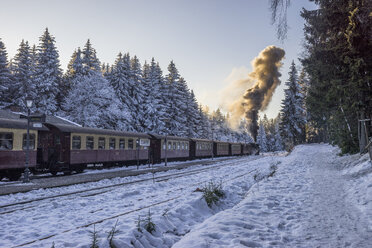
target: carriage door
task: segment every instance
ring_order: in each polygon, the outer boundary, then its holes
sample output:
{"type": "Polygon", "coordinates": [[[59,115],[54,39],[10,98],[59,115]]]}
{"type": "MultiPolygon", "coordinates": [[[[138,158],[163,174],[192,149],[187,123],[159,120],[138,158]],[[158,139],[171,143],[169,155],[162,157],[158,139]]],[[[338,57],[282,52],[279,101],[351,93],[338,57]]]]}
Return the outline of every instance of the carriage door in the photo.
{"type": "Polygon", "coordinates": [[[160,158],[161,152],[161,139],[152,138],[150,142],[151,142],[150,151],[152,153],[153,163],[160,163],[161,161],[161,156],[160,158]]]}

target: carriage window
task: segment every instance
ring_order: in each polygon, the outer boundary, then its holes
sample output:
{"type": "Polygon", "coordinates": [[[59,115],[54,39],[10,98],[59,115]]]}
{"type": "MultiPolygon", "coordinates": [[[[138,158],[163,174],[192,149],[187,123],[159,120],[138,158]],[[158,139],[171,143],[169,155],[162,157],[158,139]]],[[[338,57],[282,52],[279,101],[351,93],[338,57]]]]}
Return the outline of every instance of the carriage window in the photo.
{"type": "Polygon", "coordinates": [[[94,137],[92,136],[87,136],[86,139],[86,149],[89,150],[93,150],[94,148],[94,137]]]}
{"type": "Polygon", "coordinates": [[[188,149],[188,143],[186,141],[185,148],[187,151],[188,149]]]}
{"type": "Polygon", "coordinates": [[[125,139],[120,139],[119,142],[119,149],[125,149],[125,139]]]}
{"type": "Polygon", "coordinates": [[[184,150],[185,144],[183,141],[181,144],[181,149],[184,150]]]}
{"type": "Polygon", "coordinates": [[[163,150],[167,149],[166,148],[166,144],[163,140],[163,150]]]}
{"type": "Polygon", "coordinates": [[[12,150],[13,148],[13,133],[0,133],[0,150],[12,150]]]}
{"type": "MultiPolygon", "coordinates": [[[[35,148],[35,134],[29,134],[29,149],[32,150],[35,148]]],[[[27,134],[23,134],[23,142],[22,149],[25,150],[27,149],[27,134]]]]}
{"type": "Polygon", "coordinates": [[[105,149],[105,138],[103,137],[99,137],[98,142],[98,149],[105,149]]]}
{"type": "Polygon", "coordinates": [[[181,143],[177,142],[177,150],[181,149],[180,148],[180,144],[181,143]]]}
{"type": "Polygon", "coordinates": [[[134,144],[133,139],[128,139],[128,149],[133,149],[134,148],[134,144]]]}
{"type": "Polygon", "coordinates": [[[114,138],[110,138],[109,141],[109,149],[115,149],[116,147],[116,139],[114,138]]]}
{"type": "Polygon", "coordinates": [[[173,142],[173,150],[176,150],[176,142],[173,142]]]}
{"type": "Polygon", "coordinates": [[[168,150],[171,150],[172,148],[172,144],[169,140],[168,142],[168,150]]]}
{"type": "Polygon", "coordinates": [[[81,136],[73,136],[72,139],[72,149],[81,149],[81,136]]]}
{"type": "Polygon", "coordinates": [[[61,143],[60,136],[56,134],[54,136],[54,144],[56,145],[60,145],[61,143]]]}

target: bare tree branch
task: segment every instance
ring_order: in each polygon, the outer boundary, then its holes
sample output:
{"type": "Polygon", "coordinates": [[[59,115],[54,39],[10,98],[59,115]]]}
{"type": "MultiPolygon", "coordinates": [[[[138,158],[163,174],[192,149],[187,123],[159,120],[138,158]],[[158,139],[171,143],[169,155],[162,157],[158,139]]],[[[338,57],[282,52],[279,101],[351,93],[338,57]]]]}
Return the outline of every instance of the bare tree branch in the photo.
{"type": "Polygon", "coordinates": [[[287,10],[290,5],[290,0],[269,0],[270,4],[270,10],[272,14],[272,20],[271,20],[273,25],[276,24],[277,30],[277,35],[278,39],[282,41],[286,38],[288,29],[287,16],[287,10]]]}

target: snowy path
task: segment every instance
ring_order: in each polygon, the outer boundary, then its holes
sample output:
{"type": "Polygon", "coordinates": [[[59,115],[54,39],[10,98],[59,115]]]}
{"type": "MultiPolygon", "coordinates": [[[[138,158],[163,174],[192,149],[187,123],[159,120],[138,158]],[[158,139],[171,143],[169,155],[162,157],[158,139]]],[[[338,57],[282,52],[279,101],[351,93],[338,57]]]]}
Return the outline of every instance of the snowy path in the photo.
{"type": "Polygon", "coordinates": [[[368,230],[368,222],[362,218],[361,212],[348,200],[346,192],[348,185],[347,177],[341,176],[341,171],[335,169],[335,163],[337,150],[327,145],[309,145],[297,147],[291,155],[283,159],[275,176],[263,181],[251,188],[246,198],[233,208],[219,213],[210,218],[195,228],[173,247],[322,247],[372,247],[372,230],[368,230]]]}
{"type": "Polygon", "coordinates": [[[304,207],[310,210],[305,221],[305,225],[303,229],[303,235],[299,238],[304,238],[305,240],[299,239],[304,246],[309,242],[313,242],[315,247],[372,247],[372,230],[368,231],[368,224],[365,220],[361,218],[360,212],[355,207],[346,196],[347,184],[346,178],[341,175],[341,171],[337,170],[332,162],[332,157],[328,152],[329,148],[316,154],[312,153],[308,154],[309,157],[316,157],[316,160],[309,160],[309,168],[307,176],[311,181],[308,188],[309,194],[304,203],[304,207]]]}

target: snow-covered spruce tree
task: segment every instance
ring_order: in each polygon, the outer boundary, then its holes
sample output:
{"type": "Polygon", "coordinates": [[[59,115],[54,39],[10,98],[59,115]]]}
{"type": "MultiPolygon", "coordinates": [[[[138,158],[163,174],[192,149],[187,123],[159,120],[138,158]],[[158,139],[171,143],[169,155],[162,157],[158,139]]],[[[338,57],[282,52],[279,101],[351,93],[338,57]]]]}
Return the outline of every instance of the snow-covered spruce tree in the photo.
{"type": "Polygon", "coordinates": [[[267,152],[268,151],[267,142],[266,134],[263,122],[261,121],[260,120],[259,130],[258,128],[257,142],[260,148],[260,151],[265,152],[267,152]]]}
{"type": "Polygon", "coordinates": [[[169,114],[169,118],[166,124],[167,129],[169,130],[169,134],[174,135],[181,136],[185,136],[184,130],[185,130],[184,126],[186,121],[186,117],[184,115],[184,108],[180,107],[182,100],[182,94],[179,89],[179,84],[180,76],[178,70],[172,60],[168,66],[168,73],[165,78],[166,86],[167,86],[165,94],[164,93],[163,98],[165,98],[166,108],[169,114]]]}
{"type": "MultiPolygon", "coordinates": [[[[79,80],[81,80],[84,75],[84,71],[82,59],[82,53],[80,48],[78,48],[78,49],[74,51],[69,62],[67,66],[67,70],[62,79],[63,81],[63,85],[61,89],[60,90],[60,95],[62,99],[62,102],[65,102],[65,99],[68,95],[71,89],[73,89],[79,80]]],[[[64,104],[61,104],[61,109],[59,113],[60,115],[68,117],[68,113],[65,112],[68,111],[64,109],[64,104]]]]}
{"type": "Polygon", "coordinates": [[[248,128],[248,124],[246,120],[247,119],[242,119],[240,122],[238,129],[239,139],[240,142],[251,143],[255,142],[254,141],[253,139],[249,134],[248,128]]]}
{"type": "MultiPolygon", "coordinates": [[[[211,135],[212,123],[209,121],[208,112],[204,112],[201,104],[199,107],[199,116],[198,114],[199,125],[197,129],[197,138],[208,139],[212,138],[211,135]]],[[[213,139],[216,139],[216,136],[214,135],[213,139]]]]}
{"type": "Polygon", "coordinates": [[[121,102],[115,93],[115,91],[108,81],[104,78],[101,72],[98,59],[96,53],[89,40],[81,53],[79,48],[73,55],[69,65],[66,78],[68,78],[70,89],[68,94],[64,102],[63,107],[66,117],[85,126],[124,130],[128,129],[126,121],[129,117],[129,113],[125,107],[121,102]]]}
{"type": "Polygon", "coordinates": [[[67,67],[66,76],[67,79],[71,80],[77,77],[79,77],[85,75],[86,75],[83,63],[82,54],[81,50],[79,47],[78,49],[74,51],[69,63],[67,67]]]}
{"type": "Polygon", "coordinates": [[[146,96],[146,93],[143,84],[142,74],[142,70],[141,65],[138,58],[135,55],[130,61],[130,68],[129,87],[130,85],[129,92],[130,96],[132,99],[131,111],[132,115],[132,126],[135,130],[139,132],[143,132],[145,127],[145,121],[144,117],[145,113],[145,107],[143,103],[146,96]]]}
{"type": "Polygon", "coordinates": [[[160,85],[160,110],[157,114],[157,115],[159,119],[159,125],[156,132],[160,134],[170,134],[170,130],[166,127],[169,125],[167,120],[170,120],[171,116],[170,108],[171,106],[171,101],[167,96],[169,92],[169,86],[164,78],[162,70],[159,64],[160,63],[156,63],[156,80],[160,85]]]}
{"type": "Polygon", "coordinates": [[[174,105],[176,106],[179,111],[176,116],[177,120],[179,124],[178,131],[178,135],[184,137],[188,137],[189,134],[191,134],[192,121],[190,117],[189,101],[188,101],[190,93],[186,82],[184,78],[180,76],[178,83],[176,83],[175,88],[176,92],[175,97],[176,95],[176,101],[174,105]]]}
{"type": "Polygon", "coordinates": [[[216,111],[213,111],[209,119],[210,123],[211,121],[211,126],[214,130],[214,137],[218,140],[227,141],[232,140],[231,132],[226,121],[226,118],[218,108],[216,111]]]}
{"type": "Polygon", "coordinates": [[[200,125],[201,121],[200,121],[198,105],[198,104],[194,93],[192,89],[188,95],[187,102],[187,113],[188,133],[188,137],[198,137],[198,126],[200,125]]]}
{"type": "Polygon", "coordinates": [[[308,76],[303,67],[300,73],[299,78],[300,91],[302,95],[302,99],[303,109],[304,109],[303,113],[305,124],[304,132],[302,133],[302,137],[300,138],[304,141],[303,142],[307,141],[309,137],[307,136],[316,135],[315,133],[312,134],[310,133],[314,131],[314,127],[308,122],[309,118],[308,117],[308,113],[306,108],[306,104],[310,83],[308,76]]]}
{"type": "Polygon", "coordinates": [[[62,72],[60,68],[59,55],[57,49],[55,45],[55,38],[51,35],[46,27],[45,33],[40,37],[40,42],[37,48],[36,62],[35,77],[36,91],[37,99],[34,100],[36,110],[49,115],[53,115],[58,109],[58,105],[57,98],[61,84],[62,72]]]}
{"type": "Polygon", "coordinates": [[[275,140],[274,138],[275,142],[274,151],[280,151],[284,150],[283,141],[281,135],[280,136],[279,122],[276,122],[275,125],[275,140]]]}
{"type": "Polygon", "coordinates": [[[285,90],[285,98],[282,102],[280,132],[286,147],[286,149],[292,149],[290,148],[305,141],[303,139],[303,134],[305,126],[305,118],[303,105],[303,96],[301,92],[301,87],[298,80],[297,70],[293,61],[290,68],[289,76],[289,80],[284,84],[288,87],[285,90]]]}
{"type": "Polygon", "coordinates": [[[35,66],[35,60],[34,55],[27,41],[22,40],[20,46],[16,55],[15,56],[13,61],[12,72],[14,76],[13,93],[13,104],[20,107],[24,109],[26,108],[25,101],[26,97],[29,97],[33,99],[37,99],[36,90],[35,91],[36,85],[34,80],[35,66]]]}
{"type": "Polygon", "coordinates": [[[101,69],[99,59],[97,58],[96,51],[92,46],[90,39],[88,39],[83,49],[82,53],[83,73],[85,75],[92,72],[101,72],[101,69]]]}
{"type": "Polygon", "coordinates": [[[76,122],[84,126],[101,128],[125,130],[126,128],[122,121],[124,119],[128,117],[128,113],[123,110],[123,107],[116,95],[114,90],[106,79],[98,72],[93,71],[86,75],[77,77],[74,82],[73,86],[65,100],[63,107],[71,120],[76,122]]]}
{"type": "Polygon", "coordinates": [[[102,65],[102,73],[105,79],[106,79],[110,82],[111,82],[111,78],[113,69],[113,65],[110,66],[107,62],[106,65],[104,62],[102,65]]]}
{"type": "Polygon", "coordinates": [[[159,73],[156,62],[153,57],[150,65],[145,62],[143,69],[143,82],[145,93],[143,104],[144,110],[144,127],[145,131],[150,132],[158,133],[161,131],[160,127],[164,125],[160,118],[159,114],[162,110],[161,101],[161,90],[162,84],[161,77],[157,74],[159,73]]]}
{"type": "Polygon", "coordinates": [[[134,131],[132,120],[132,116],[133,110],[132,108],[133,104],[132,98],[130,95],[130,87],[129,83],[130,75],[130,58],[129,54],[122,55],[122,53],[119,53],[116,60],[114,64],[110,70],[110,74],[106,74],[108,80],[109,80],[110,84],[113,88],[122,106],[124,113],[128,118],[121,120],[124,126],[126,131],[134,131]]]}
{"type": "Polygon", "coordinates": [[[4,108],[12,104],[12,98],[13,100],[12,91],[13,81],[11,73],[9,69],[9,65],[8,60],[6,49],[4,43],[3,43],[0,38],[0,109],[4,108]]]}

